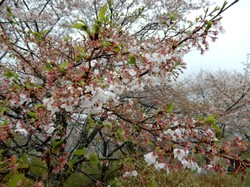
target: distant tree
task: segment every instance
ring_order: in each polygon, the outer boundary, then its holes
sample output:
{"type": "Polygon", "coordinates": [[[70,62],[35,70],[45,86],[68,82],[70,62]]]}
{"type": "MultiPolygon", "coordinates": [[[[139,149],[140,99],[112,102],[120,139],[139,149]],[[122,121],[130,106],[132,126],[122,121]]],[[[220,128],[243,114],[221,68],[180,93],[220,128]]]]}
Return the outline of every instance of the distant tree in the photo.
{"type": "Polygon", "coordinates": [[[179,86],[182,90],[184,96],[190,104],[187,110],[195,114],[206,115],[204,116],[212,115],[216,116],[219,122],[223,138],[225,134],[233,136],[239,136],[242,138],[247,138],[249,135],[249,119],[249,107],[250,97],[249,93],[250,89],[250,83],[249,74],[246,70],[244,73],[236,72],[221,71],[215,72],[210,72],[202,71],[196,75],[190,77],[185,79],[181,82],[179,86]]]}
{"type": "Polygon", "coordinates": [[[215,40],[222,29],[220,25],[221,14],[238,1],[236,0],[229,4],[225,2],[221,7],[218,6],[211,10],[202,3],[196,4],[189,1],[154,1],[142,0],[120,1],[105,0],[81,1],[54,1],[50,0],[34,2],[30,0],[16,1],[1,0],[0,4],[1,8],[0,29],[1,60],[0,65],[0,145],[1,183],[8,183],[10,187],[29,179],[36,186],[62,186],[72,174],[77,173],[87,177],[89,185],[106,186],[112,177],[125,173],[124,178],[138,175],[133,160],[143,157],[149,165],[153,164],[157,169],[164,169],[168,171],[186,168],[199,171],[209,169],[226,173],[226,167],[221,163],[214,163],[214,158],[218,157],[227,161],[232,160],[240,165],[237,171],[244,171],[248,164],[239,158],[238,154],[230,151],[231,147],[245,149],[237,138],[232,145],[216,144],[215,133],[218,128],[212,117],[194,119],[191,115],[175,115],[172,102],[162,104],[160,98],[153,109],[149,110],[135,97],[130,97],[131,93],[137,93],[175,78],[186,67],[182,57],[196,46],[202,53],[208,48],[208,40],[215,40]],[[185,18],[189,11],[196,10],[205,8],[203,14],[191,22],[185,18]],[[209,164],[196,161],[197,156],[204,155],[210,160],[209,164]]]}

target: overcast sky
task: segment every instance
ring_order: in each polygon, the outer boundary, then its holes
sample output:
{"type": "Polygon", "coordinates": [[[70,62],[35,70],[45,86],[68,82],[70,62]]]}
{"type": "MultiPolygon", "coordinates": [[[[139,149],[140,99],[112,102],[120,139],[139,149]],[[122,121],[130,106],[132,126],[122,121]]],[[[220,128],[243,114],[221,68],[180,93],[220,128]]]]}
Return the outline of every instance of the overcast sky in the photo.
{"type": "MultiPolygon", "coordinates": [[[[230,8],[223,14],[222,25],[225,29],[225,33],[219,35],[219,39],[214,43],[211,43],[209,50],[205,54],[201,56],[198,51],[193,51],[184,58],[187,63],[187,69],[184,73],[187,75],[194,72],[196,73],[200,71],[201,69],[206,70],[210,70],[215,71],[219,69],[224,70],[235,70],[242,71],[243,67],[241,62],[246,61],[246,57],[248,53],[250,53],[250,0],[241,0],[230,8]]],[[[221,6],[224,1],[220,0],[218,2],[221,6]]],[[[228,2],[232,2],[234,0],[228,0],[228,2]]]]}

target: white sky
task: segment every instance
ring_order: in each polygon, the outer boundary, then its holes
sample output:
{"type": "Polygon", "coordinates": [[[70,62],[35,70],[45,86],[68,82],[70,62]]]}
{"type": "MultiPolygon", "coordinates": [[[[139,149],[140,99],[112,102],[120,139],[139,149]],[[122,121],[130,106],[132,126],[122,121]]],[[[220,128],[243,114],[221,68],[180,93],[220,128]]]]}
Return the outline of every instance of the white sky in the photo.
{"type": "MultiPolygon", "coordinates": [[[[211,43],[210,46],[209,51],[205,52],[205,54],[201,56],[199,52],[195,50],[193,51],[184,58],[187,64],[187,68],[184,72],[184,76],[193,73],[198,73],[201,69],[206,70],[210,70],[215,71],[219,69],[224,70],[233,70],[242,71],[243,67],[241,62],[246,61],[246,57],[248,53],[250,53],[250,0],[240,0],[240,1],[227,10],[223,15],[222,24],[226,31],[224,34],[220,34],[218,39],[215,43],[211,43]]],[[[223,4],[224,0],[218,0],[219,5],[223,4]]],[[[228,2],[232,2],[234,0],[228,0],[228,2]]]]}

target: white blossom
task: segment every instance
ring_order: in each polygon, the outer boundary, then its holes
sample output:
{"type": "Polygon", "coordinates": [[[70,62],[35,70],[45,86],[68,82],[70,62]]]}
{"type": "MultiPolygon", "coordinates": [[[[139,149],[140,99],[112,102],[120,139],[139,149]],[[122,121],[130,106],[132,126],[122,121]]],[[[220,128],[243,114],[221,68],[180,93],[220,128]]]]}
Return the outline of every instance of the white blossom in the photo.
{"type": "Polygon", "coordinates": [[[123,175],[123,177],[134,177],[138,176],[138,172],[135,170],[134,170],[130,172],[125,172],[123,175]]]}
{"type": "Polygon", "coordinates": [[[217,139],[215,134],[213,130],[212,129],[208,129],[205,131],[205,135],[211,138],[212,141],[218,141],[218,139],[217,139]]]}
{"type": "Polygon", "coordinates": [[[92,95],[94,92],[95,92],[93,86],[93,84],[91,84],[86,86],[85,87],[85,93],[91,92],[92,95]]]}
{"type": "Polygon", "coordinates": [[[16,102],[15,100],[11,100],[9,101],[11,106],[15,106],[16,102]]]}
{"type": "Polygon", "coordinates": [[[162,139],[158,137],[157,136],[157,141],[160,142],[162,142],[162,139]]]}
{"type": "Polygon", "coordinates": [[[174,121],[174,123],[170,126],[173,127],[179,126],[179,122],[178,121],[174,121]]]}
{"type": "Polygon", "coordinates": [[[133,76],[132,77],[136,75],[138,73],[133,69],[131,69],[127,72],[131,75],[129,76],[133,76]]]}
{"type": "Polygon", "coordinates": [[[71,104],[65,103],[61,105],[61,108],[63,108],[68,112],[72,112],[73,110],[73,108],[71,104]]]}
{"type": "Polygon", "coordinates": [[[166,169],[167,174],[168,176],[170,172],[168,166],[166,169]]]}
{"type": "Polygon", "coordinates": [[[193,171],[197,170],[198,174],[199,173],[201,172],[201,168],[199,167],[197,163],[191,160],[188,161],[184,159],[182,160],[181,161],[181,162],[184,168],[191,169],[193,171]]]}
{"type": "Polygon", "coordinates": [[[223,34],[226,32],[224,28],[222,27],[218,30],[223,34]]]}
{"type": "Polygon", "coordinates": [[[177,139],[178,138],[174,135],[174,131],[170,129],[168,129],[168,130],[163,132],[164,134],[169,135],[170,135],[173,141],[176,141],[177,139]]]}
{"type": "Polygon", "coordinates": [[[189,153],[189,151],[187,150],[178,149],[174,149],[173,153],[174,151],[174,158],[176,158],[181,161],[182,161],[184,157],[186,157],[189,153]]]}
{"type": "Polygon", "coordinates": [[[156,73],[160,72],[160,68],[158,66],[154,66],[152,69],[152,72],[156,73]]]}
{"type": "Polygon", "coordinates": [[[28,98],[26,94],[22,94],[22,93],[19,95],[20,99],[20,100],[18,104],[21,105],[25,103],[26,102],[30,102],[31,100],[32,99],[28,98]]]}
{"type": "Polygon", "coordinates": [[[55,128],[54,127],[50,127],[50,128],[46,130],[46,133],[51,134],[54,132],[55,128]]]}
{"type": "Polygon", "coordinates": [[[164,168],[166,164],[164,163],[160,163],[156,162],[154,165],[156,170],[158,170],[158,171],[164,168]]]}
{"type": "Polygon", "coordinates": [[[88,116],[89,115],[85,114],[73,113],[71,116],[71,117],[73,121],[84,122],[87,120],[88,116]]]}
{"type": "Polygon", "coordinates": [[[167,134],[174,135],[174,131],[170,129],[169,129],[165,131],[164,130],[164,134],[169,135],[167,134]]]}
{"type": "Polygon", "coordinates": [[[181,137],[182,133],[180,129],[178,128],[174,130],[174,132],[177,137],[181,137]]]}
{"type": "Polygon", "coordinates": [[[212,28],[216,29],[214,30],[219,30],[221,27],[221,22],[217,21],[217,22],[213,24],[212,28]]]}
{"type": "Polygon", "coordinates": [[[156,162],[156,158],[158,158],[158,157],[156,154],[155,156],[153,152],[149,152],[151,153],[146,153],[148,154],[144,155],[144,159],[148,166],[152,164],[155,164],[156,162]]]}
{"type": "Polygon", "coordinates": [[[214,167],[212,164],[210,164],[205,167],[210,170],[211,169],[214,167]]]}
{"type": "Polygon", "coordinates": [[[53,123],[49,123],[49,124],[45,126],[44,130],[45,130],[47,134],[52,134],[54,132],[55,128],[53,123]]]}
{"type": "Polygon", "coordinates": [[[58,111],[59,111],[58,107],[54,106],[53,104],[55,100],[51,97],[52,98],[49,98],[43,99],[43,103],[47,108],[50,112],[51,110],[51,114],[53,114],[58,111]]]}
{"type": "Polygon", "coordinates": [[[118,85],[117,83],[115,84],[111,84],[108,89],[108,91],[115,93],[117,95],[121,95],[123,93],[124,89],[125,88],[121,85],[118,85]]]}
{"type": "Polygon", "coordinates": [[[19,120],[16,125],[16,129],[13,131],[18,132],[22,135],[27,136],[28,135],[28,131],[26,129],[22,128],[22,124],[19,120]]]}

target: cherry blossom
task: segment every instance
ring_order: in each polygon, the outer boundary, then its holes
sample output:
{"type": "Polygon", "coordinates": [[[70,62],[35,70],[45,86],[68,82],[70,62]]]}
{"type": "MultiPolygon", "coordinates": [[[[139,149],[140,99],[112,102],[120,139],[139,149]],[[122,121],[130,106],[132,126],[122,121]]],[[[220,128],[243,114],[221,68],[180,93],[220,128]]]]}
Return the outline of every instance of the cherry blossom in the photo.
{"type": "Polygon", "coordinates": [[[125,172],[123,175],[123,177],[134,177],[138,176],[138,172],[135,170],[134,170],[130,172],[125,172]]]}
{"type": "Polygon", "coordinates": [[[15,132],[19,132],[21,134],[25,136],[27,136],[29,132],[25,129],[23,128],[24,124],[22,124],[19,120],[16,125],[16,127],[15,132]]]}
{"type": "Polygon", "coordinates": [[[54,102],[55,102],[54,98],[50,97],[52,98],[49,98],[43,99],[43,102],[45,106],[46,106],[49,111],[51,111],[51,114],[53,114],[58,111],[59,111],[58,107],[56,106],[54,106],[54,102]]]}
{"type": "Polygon", "coordinates": [[[32,100],[29,98],[28,97],[26,94],[21,93],[19,96],[20,98],[20,100],[18,104],[21,105],[25,103],[25,102],[29,102],[32,100]]]}
{"type": "Polygon", "coordinates": [[[224,27],[220,27],[219,31],[220,31],[223,35],[226,31],[224,27]]]}
{"type": "Polygon", "coordinates": [[[46,125],[44,129],[46,132],[46,133],[51,134],[54,132],[55,128],[53,123],[49,123],[51,124],[46,125]]]}
{"type": "Polygon", "coordinates": [[[189,152],[188,150],[176,149],[173,150],[174,154],[174,158],[176,158],[181,161],[183,160],[183,158],[188,156],[189,152]]]}
{"type": "Polygon", "coordinates": [[[165,163],[160,163],[156,162],[154,165],[156,170],[158,170],[158,171],[164,168],[166,165],[165,163]]]}
{"type": "Polygon", "coordinates": [[[72,105],[68,103],[65,103],[61,105],[61,108],[63,108],[68,112],[72,112],[73,110],[73,109],[72,105]]]}
{"type": "Polygon", "coordinates": [[[182,139],[182,133],[183,129],[177,128],[175,130],[169,129],[165,131],[164,130],[164,135],[165,133],[168,137],[168,134],[172,139],[173,141],[177,141],[182,139]]]}
{"type": "Polygon", "coordinates": [[[132,77],[136,75],[138,73],[133,69],[131,69],[130,68],[129,73],[132,77]]]}
{"type": "Polygon", "coordinates": [[[216,21],[215,23],[214,21],[212,28],[216,29],[214,30],[219,30],[220,29],[222,24],[221,23],[220,21],[216,21]]]}
{"type": "Polygon", "coordinates": [[[151,153],[148,153],[144,155],[144,159],[148,166],[156,163],[156,159],[158,158],[157,154],[156,156],[154,152],[149,152],[151,153]]]}
{"type": "Polygon", "coordinates": [[[196,169],[199,174],[201,172],[201,168],[199,167],[197,163],[191,160],[188,160],[188,161],[184,159],[182,159],[181,162],[184,168],[187,168],[193,170],[191,171],[196,171],[196,169]]]}

